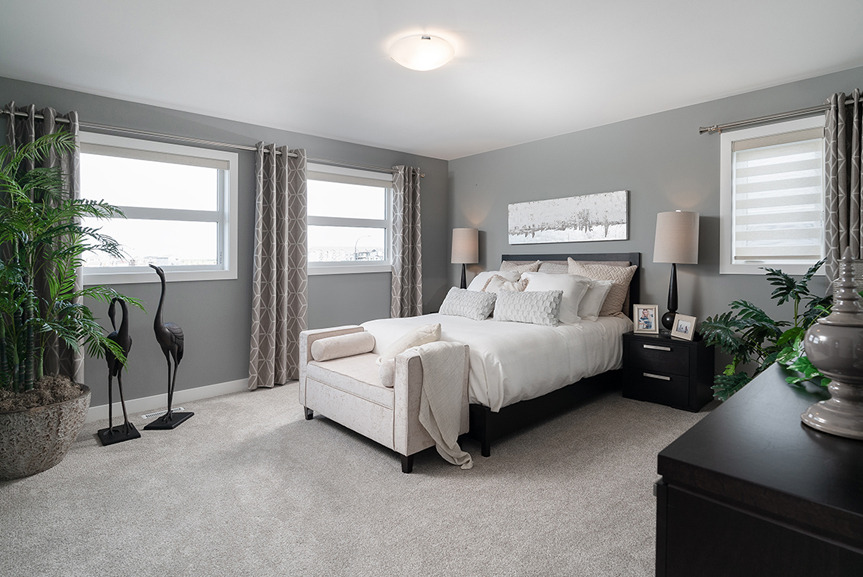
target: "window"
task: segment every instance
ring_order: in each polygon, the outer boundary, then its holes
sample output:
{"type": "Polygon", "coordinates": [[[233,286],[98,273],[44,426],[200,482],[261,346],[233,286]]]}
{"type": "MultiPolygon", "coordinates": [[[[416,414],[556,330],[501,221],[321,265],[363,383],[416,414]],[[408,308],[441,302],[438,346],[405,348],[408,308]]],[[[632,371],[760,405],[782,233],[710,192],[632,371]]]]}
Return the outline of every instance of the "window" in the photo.
{"type": "Polygon", "coordinates": [[[764,274],[760,267],[768,266],[781,269],[789,274],[802,274],[823,256],[824,168],[823,116],[785,122],[721,134],[720,272],[724,274],[764,274]]]}
{"type": "Polygon", "coordinates": [[[308,229],[307,233],[309,274],[330,274],[390,271],[390,231],[391,217],[390,200],[391,174],[365,171],[310,164],[308,170],[308,229]]]}
{"type": "Polygon", "coordinates": [[[100,228],[122,245],[124,256],[121,260],[94,253],[85,255],[84,284],[153,282],[155,278],[149,263],[162,267],[170,280],[211,280],[236,278],[237,153],[233,153],[91,133],[81,133],[81,197],[96,200],[103,200],[120,208],[126,218],[85,221],[86,225],[100,228]]]}

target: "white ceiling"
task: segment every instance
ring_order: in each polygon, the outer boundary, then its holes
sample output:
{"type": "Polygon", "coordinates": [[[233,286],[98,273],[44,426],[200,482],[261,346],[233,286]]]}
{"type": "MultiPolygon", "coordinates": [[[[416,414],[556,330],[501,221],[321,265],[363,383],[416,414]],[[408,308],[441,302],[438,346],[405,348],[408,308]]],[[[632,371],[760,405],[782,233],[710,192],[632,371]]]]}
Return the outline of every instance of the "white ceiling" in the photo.
{"type": "Polygon", "coordinates": [[[863,65],[863,0],[604,0],[600,1],[422,0],[244,0],[10,0],[0,10],[0,75],[39,83],[342,140],[415,153],[447,160],[863,65]],[[423,32],[438,35],[454,43],[457,57],[443,68],[428,72],[409,71],[388,58],[388,45],[407,34],[423,32]]]}

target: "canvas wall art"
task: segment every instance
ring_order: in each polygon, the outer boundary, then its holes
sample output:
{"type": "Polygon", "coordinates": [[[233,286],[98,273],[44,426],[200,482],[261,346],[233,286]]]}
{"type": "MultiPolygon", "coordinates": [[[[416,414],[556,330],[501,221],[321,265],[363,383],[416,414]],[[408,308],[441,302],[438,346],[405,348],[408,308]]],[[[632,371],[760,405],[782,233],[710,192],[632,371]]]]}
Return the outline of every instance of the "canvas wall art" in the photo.
{"type": "Polygon", "coordinates": [[[628,190],[598,193],[555,199],[509,204],[508,210],[508,231],[510,244],[522,244],[622,240],[628,239],[628,190]]]}

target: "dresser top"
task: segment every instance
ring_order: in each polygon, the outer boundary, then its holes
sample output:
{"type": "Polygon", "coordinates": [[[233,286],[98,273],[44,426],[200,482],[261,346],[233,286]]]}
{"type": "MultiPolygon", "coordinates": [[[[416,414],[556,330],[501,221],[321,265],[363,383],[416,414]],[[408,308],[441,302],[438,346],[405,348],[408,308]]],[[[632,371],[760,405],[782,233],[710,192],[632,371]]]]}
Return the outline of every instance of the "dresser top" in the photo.
{"type": "Polygon", "coordinates": [[[690,486],[711,494],[719,500],[757,510],[772,516],[807,519],[822,516],[813,525],[835,525],[840,522],[851,526],[836,528],[843,534],[863,530],[863,441],[848,439],[816,431],[802,424],[800,416],[811,404],[830,397],[826,389],[807,383],[805,387],[788,385],[784,379],[791,374],[776,363],[658,454],[658,472],[667,482],[690,486]]]}

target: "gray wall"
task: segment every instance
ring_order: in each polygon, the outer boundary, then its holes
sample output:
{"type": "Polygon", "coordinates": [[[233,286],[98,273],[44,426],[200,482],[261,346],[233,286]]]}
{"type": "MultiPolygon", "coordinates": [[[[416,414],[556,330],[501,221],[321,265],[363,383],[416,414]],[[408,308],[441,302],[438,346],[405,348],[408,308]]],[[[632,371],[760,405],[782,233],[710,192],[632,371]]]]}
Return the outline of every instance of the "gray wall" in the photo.
{"type": "MultiPolygon", "coordinates": [[[[656,213],[680,209],[698,211],[701,215],[699,265],[678,265],[679,291],[679,312],[696,316],[700,319],[725,311],[732,300],[745,298],[776,313],[770,297],[771,288],[760,275],[719,275],[719,226],[720,136],[698,134],[698,127],[767,115],[821,104],[834,92],[863,88],[863,67],[705,103],[455,160],[449,163],[450,193],[450,227],[475,227],[481,229],[481,264],[470,267],[473,272],[497,268],[503,253],[541,253],[641,251],[643,266],[641,303],[657,303],[664,312],[667,298],[670,264],[652,264],[656,213]],[[562,197],[623,189],[630,190],[630,235],[628,241],[522,245],[509,246],[507,236],[507,203],[562,197]]],[[[450,281],[456,283],[461,269],[450,264],[450,281]]],[[[811,285],[821,293],[826,287],[822,277],[811,285]]],[[[790,308],[783,312],[790,319],[790,308]]]]}
{"type": "MultiPolygon", "coordinates": [[[[437,309],[445,293],[449,266],[445,258],[447,221],[447,163],[441,160],[247,124],[13,80],[0,77],[0,103],[14,101],[20,105],[35,104],[38,108],[50,106],[63,113],[75,109],[84,121],[231,143],[252,145],[261,140],[308,150],[308,156],[383,167],[404,164],[421,167],[425,177],[421,183],[424,303],[427,310],[437,309]]],[[[241,152],[239,171],[239,269],[237,281],[177,282],[168,284],[164,318],[182,326],[186,336],[186,353],[177,378],[177,390],[248,378],[254,211],[254,160],[252,152],[241,152]]],[[[390,273],[314,276],[309,279],[309,327],[316,328],[389,316],[390,273]]],[[[159,298],[159,286],[155,284],[117,285],[116,290],[144,301],[148,314],[133,309],[131,329],[134,344],[130,357],[130,369],[124,381],[127,400],[166,392],[166,363],[154,339],[151,322],[159,298]]],[[[107,371],[103,360],[87,358],[85,380],[93,391],[92,405],[107,403],[107,371]]],[[[110,328],[104,305],[92,307],[104,326],[110,328]]]]}

